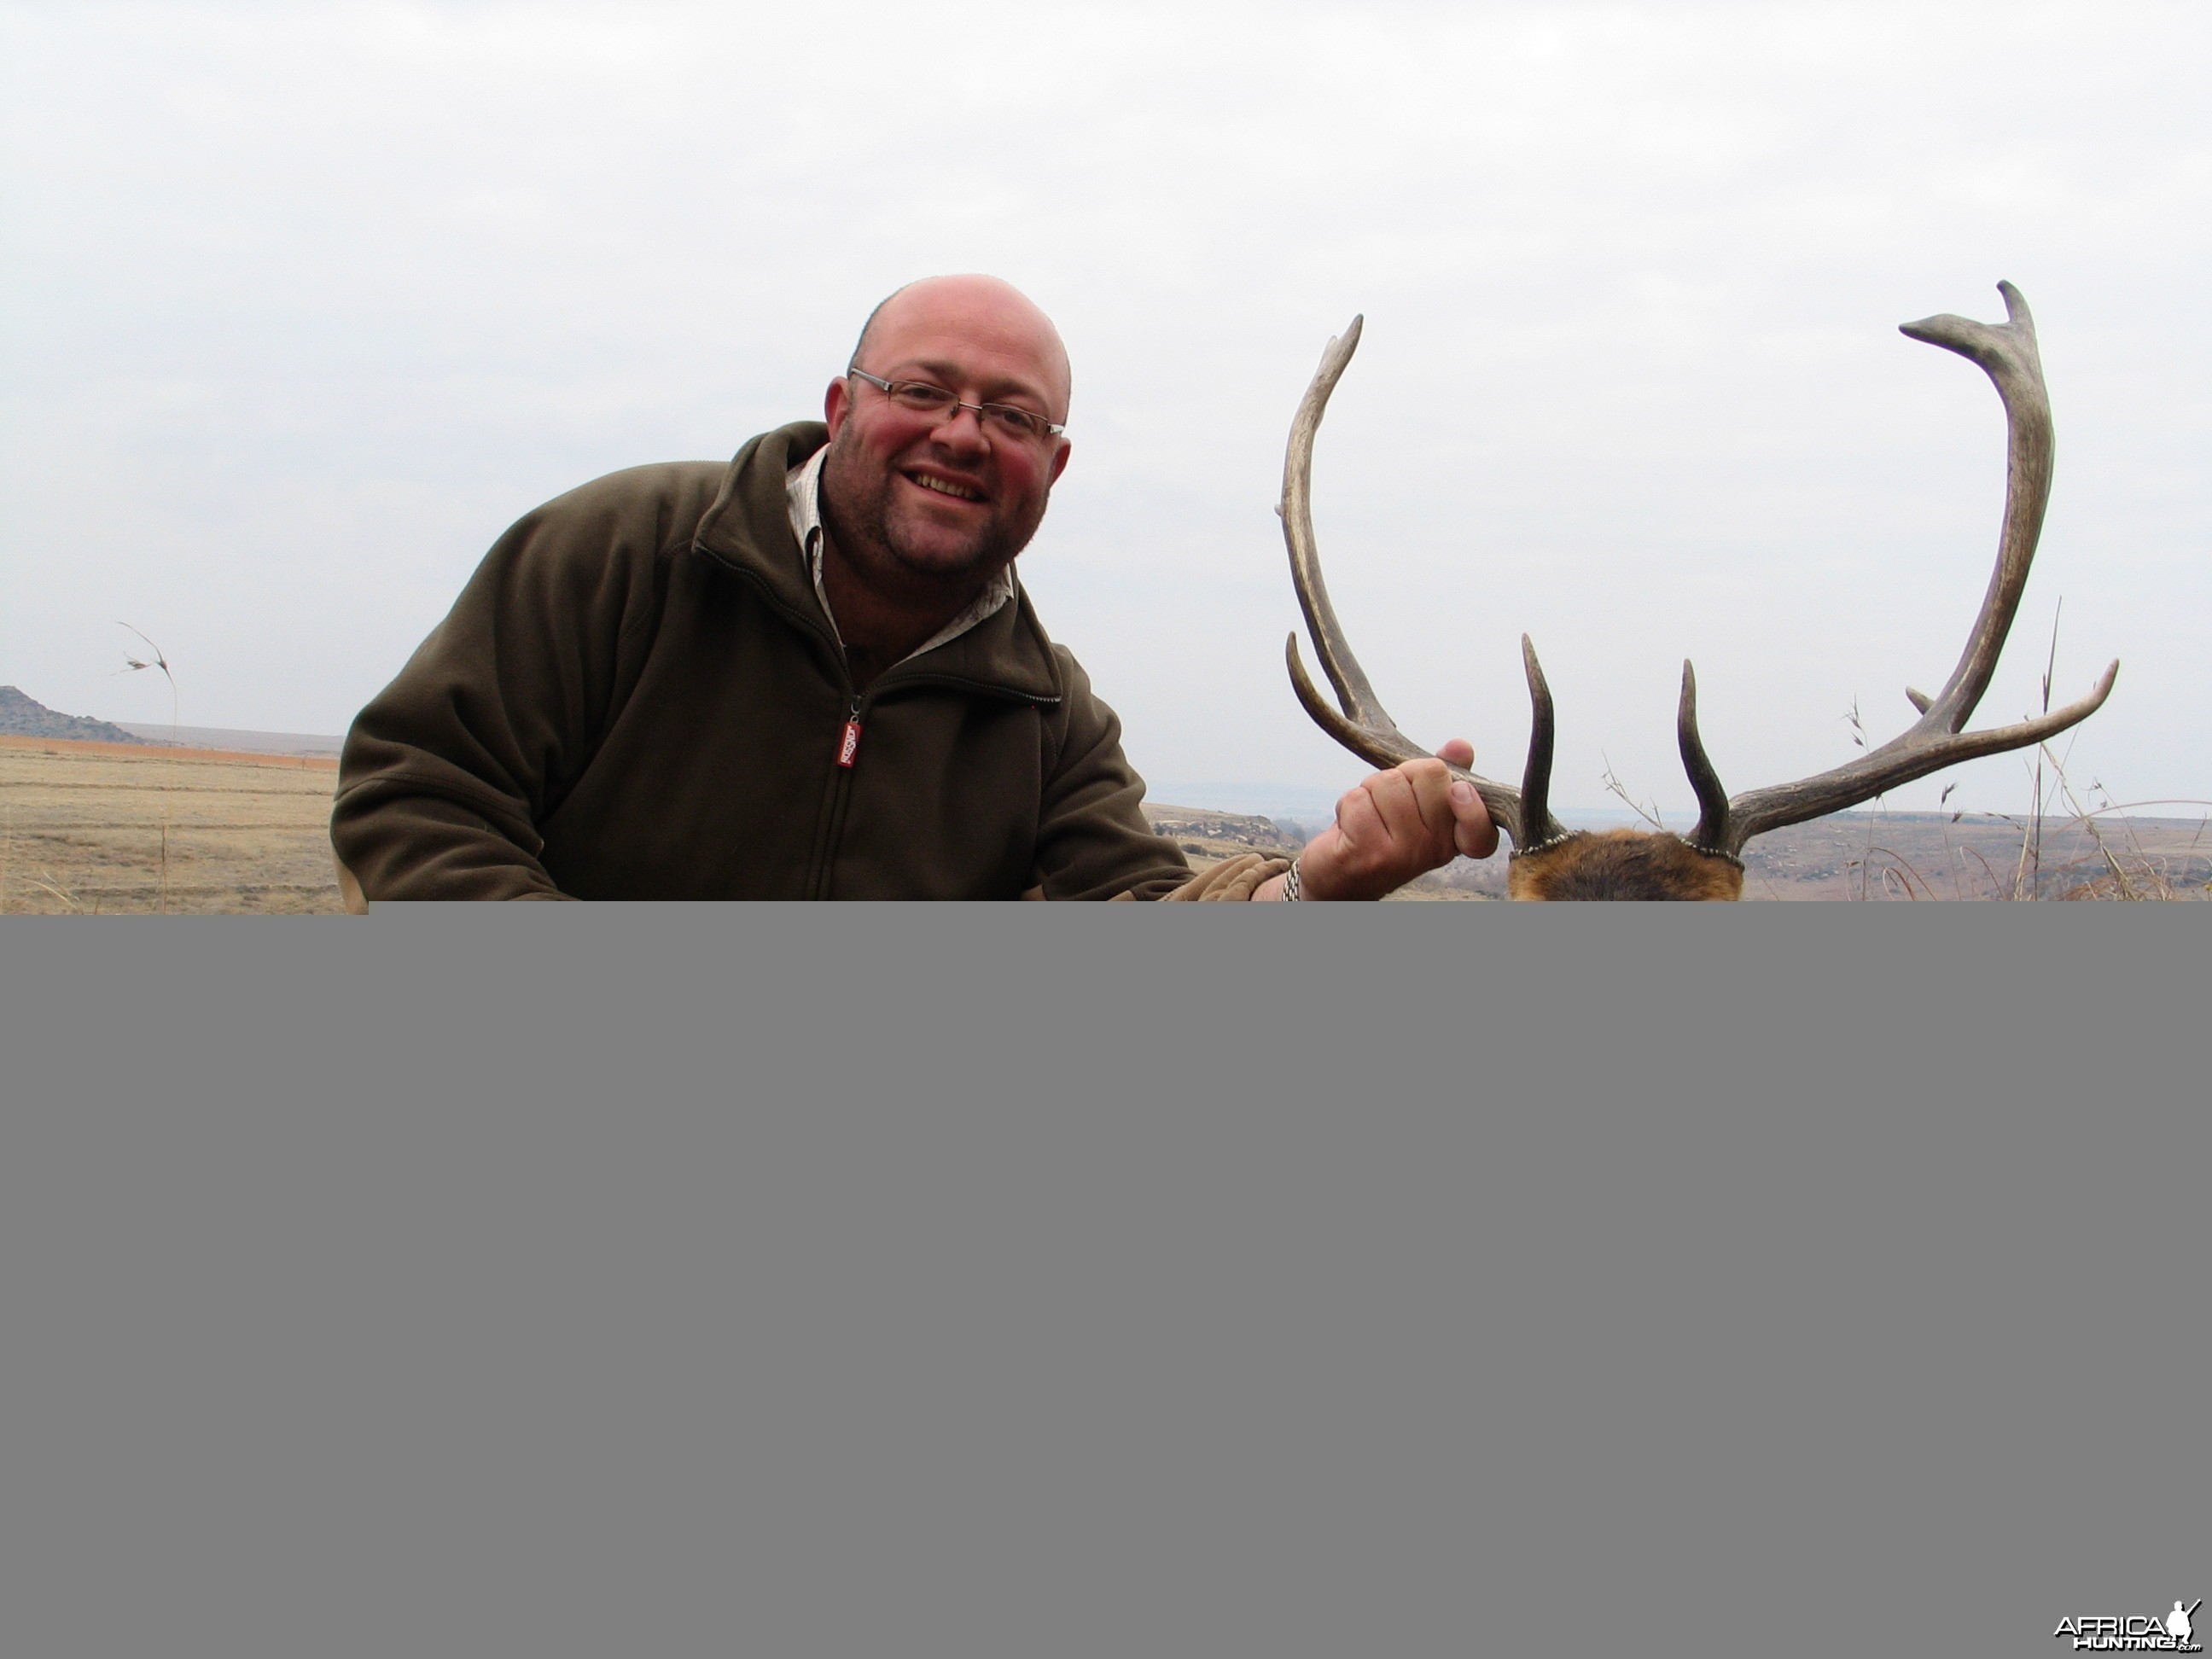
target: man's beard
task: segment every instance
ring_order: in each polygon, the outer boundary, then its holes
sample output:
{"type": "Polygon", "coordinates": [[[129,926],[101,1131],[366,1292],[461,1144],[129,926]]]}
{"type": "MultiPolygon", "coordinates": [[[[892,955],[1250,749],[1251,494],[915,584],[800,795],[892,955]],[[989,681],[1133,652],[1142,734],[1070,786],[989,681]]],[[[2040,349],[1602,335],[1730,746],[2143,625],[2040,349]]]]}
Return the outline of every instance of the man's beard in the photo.
{"type": "Polygon", "coordinates": [[[1016,557],[1032,538],[1042,514],[1026,525],[1007,522],[995,508],[965,552],[951,557],[922,554],[903,543],[891,516],[898,473],[890,467],[878,471],[866,465],[856,445],[842,434],[831,444],[823,471],[818,503],[824,529],[848,561],[865,571],[896,574],[908,583],[949,588],[981,587],[1016,557]]]}

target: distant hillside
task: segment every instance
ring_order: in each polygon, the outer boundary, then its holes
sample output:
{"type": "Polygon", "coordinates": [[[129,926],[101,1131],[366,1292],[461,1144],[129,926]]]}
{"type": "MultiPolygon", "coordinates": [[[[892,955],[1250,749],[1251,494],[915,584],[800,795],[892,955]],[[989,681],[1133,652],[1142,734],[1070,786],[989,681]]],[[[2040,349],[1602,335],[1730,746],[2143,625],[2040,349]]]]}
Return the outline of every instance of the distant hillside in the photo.
{"type": "Polygon", "coordinates": [[[1269,818],[1146,801],[1142,808],[1155,834],[1181,842],[1186,853],[1204,853],[1218,859],[1240,851],[1296,851],[1301,839],[1288,834],[1269,818]]]}
{"type": "Polygon", "coordinates": [[[254,730],[130,723],[125,723],[123,729],[150,742],[205,749],[296,756],[337,757],[342,752],[343,738],[337,735],[265,732],[254,730]]]}
{"type": "Polygon", "coordinates": [[[36,702],[15,686],[0,686],[0,734],[151,745],[149,740],[106,721],[58,713],[36,702]]]}

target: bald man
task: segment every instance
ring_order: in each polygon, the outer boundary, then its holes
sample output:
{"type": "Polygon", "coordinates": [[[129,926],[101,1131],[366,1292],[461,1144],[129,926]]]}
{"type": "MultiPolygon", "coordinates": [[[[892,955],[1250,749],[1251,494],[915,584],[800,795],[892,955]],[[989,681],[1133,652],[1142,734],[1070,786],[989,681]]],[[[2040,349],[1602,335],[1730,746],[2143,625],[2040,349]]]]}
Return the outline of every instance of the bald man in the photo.
{"type": "Polygon", "coordinates": [[[975,276],[931,278],[899,289],[870,317],[845,374],[829,384],[823,423],[799,422],[754,438],[731,461],[644,466],[599,479],[527,514],[495,544],[445,620],[356,721],[344,749],[331,832],[349,904],[380,899],[1376,897],[1455,855],[1495,848],[1480,801],[1436,762],[1416,762],[1365,781],[1294,866],[1248,858],[1195,880],[1175,844],[1151,834],[1140,812],[1143,784],[1121,752],[1119,724],[1073,658],[1046,634],[1013,570],[1068,462],[1069,360],[1050,319],[1006,283],[975,276]]]}

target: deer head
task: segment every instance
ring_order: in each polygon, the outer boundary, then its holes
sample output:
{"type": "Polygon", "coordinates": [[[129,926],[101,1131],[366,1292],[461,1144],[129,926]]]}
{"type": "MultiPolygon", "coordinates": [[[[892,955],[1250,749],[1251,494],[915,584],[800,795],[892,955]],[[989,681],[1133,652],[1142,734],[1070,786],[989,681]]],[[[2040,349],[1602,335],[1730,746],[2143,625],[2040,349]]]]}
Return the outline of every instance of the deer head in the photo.
{"type": "MultiPolygon", "coordinates": [[[[1694,669],[1685,661],[1677,720],[1678,744],[1702,812],[1690,836],[1623,830],[1596,833],[1565,830],[1547,807],[1554,739],[1553,704],[1534,650],[1525,635],[1521,647],[1532,707],[1531,737],[1519,788],[1452,768],[1480,791],[1492,819],[1513,843],[1508,890],[1514,899],[1736,899],[1741,895],[1743,847],[1757,835],[1848,809],[1903,784],[1968,760],[2037,744],[2081,721],[2103,704],[2118,675],[2116,659],[2084,699],[2034,719],[1971,733],[1962,730],[1989,684],[2025,586],[2046,508],[2052,476],[2053,430],[2032,318],[2018,289],[2001,282],[2008,320],[1992,325],[1946,313],[1901,326],[1905,336],[1945,348],[1979,365],[1993,380],[2008,416],[2008,493],[1994,572],[1960,660],[1937,696],[1905,690],[1921,718],[1896,738],[1847,764],[1808,779],[1728,796],[1698,735],[1694,669]]],[[[1316,650],[1342,710],[1329,705],[1308,678],[1293,632],[1286,648],[1290,675],[1301,703],[1326,732],[1370,763],[1385,769],[1431,752],[1404,735],[1384,710],[1348,644],[1323,582],[1310,516],[1312,446],[1328,398],[1358,345],[1363,319],[1356,317],[1344,335],[1331,341],[1300,404],[1290,434],[1280,506],[1294,584],[1316,650]]]]}

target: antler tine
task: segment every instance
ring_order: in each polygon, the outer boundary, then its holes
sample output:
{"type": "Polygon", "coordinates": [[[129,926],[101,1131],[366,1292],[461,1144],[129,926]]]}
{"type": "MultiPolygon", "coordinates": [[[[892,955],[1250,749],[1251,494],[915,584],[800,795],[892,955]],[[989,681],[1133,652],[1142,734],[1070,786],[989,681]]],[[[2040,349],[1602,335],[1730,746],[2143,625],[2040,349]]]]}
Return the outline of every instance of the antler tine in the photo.
{"type": "MultiPolygon", "coordinates": [[[[1331,339],[1294,417],[1286,453],[1282,495],[1279,505],[1296,592],[1322,667],[1336,692],[1343,712],[1328,706],[1303,665],[1295,631],[1287,637],[1286,660],[1295,691],[1309,714],[1334,740],[1381,769],[1431,754],[1399,730],[1379,701],[1346,638],[1329,598],[1322,573],[1311,518],[1310,483],[1313,444],[1330,395],[1357,348],[1364,319],[1356,315],[1343,335],[1331,339]]],[[[1519,847],[1525,844],[1519,791],[1455,766],[1451,774],[1474,785],[1492,819],[1519,847]]]]}
{"type": "Polygon", "coordinates": [[[1523,852],[1565,836],[1565,830],[1548,811],[1548,796],[1554,753],[1555,720],[1553,702],[1531,639],[1524,633],[1520,641],[1531,707],[1531,732],[1520,797],[1520,823],[1526,835],[1515,831],[1516,846],[1523,852]]]}
{"type": "Polygon", "coordinates": [[[1286,453],[1282,495],[1277,511],[1283,522],[1296,591],[1323,671],[1335,689],[1346,714],[1361,726],[1376,726],[1397,733],[1352,651],[1331,604],[1320,567],[1311,518],[1310,479],[1313,446],[1328,399],[1357,349],[1364,326],[1364,316],[1356,315],[1343,335],[1332,337],[1297,410],[1286,453]]]}
{"type": "Polygon", "coordinates": [[[1702,742],[1698,725],[1696,685],[1693,665],[1685,659],[1678,710],[1678,745],[1686,772],[1700,806],[1700,817],[1690,840],[1692,847],[1710,851],[1725,850],[1731,857],[1740,846],[1729,846],[1730,805],[1702,742]]]}
{"type": "MultiPolygon", "coordinates": [[[[2080,722],[2102,705],[2116,678],[2118,661],[2111,664],[2088,697],[2035,719],[1971,734],[1961,731],[1989,685],[2024,590],[2047,507],[2055,450],[2054,432],[2031,313],[2021,292],[2009,283],[1998,283],[2008,315],[2004,325],[1986,324],[1947,313],[1900,325],[1907,337],[1940,346],[1976,362],[1989,374],[2003,404],[2008,421],[2008,492],[1996,565],[1978,617],[1956,668],[1936,697],[1906,690],[1921,717],[1901,735],[1847,765],[1798,782],[1754,791],[1729,801],[1725,835],[1699,844],[1733,854],[1758,834],[1848,808],[1949,765],[2039,743],[2080,722]]],[[[1694,732],[1692,698],[1686,684],[1686,764],[1694,732]]]]}
{"type": "Polygon", "coordinates": [[[1961,730],[1988,687],[2024,590],[2047,508],[2055,459],[2055,434],[2033,319],[2023,295],[2009,282],[1999,282],[2008,317],[2004,325],[1990,325],[1947,313],[1899,325],[1906,337],[1944,348],[1976,363],[1990,375],[2005,410],[2008,424],[2008,483],[1997,557],[1980,611],[1959,662],[1942,690],[1923,710],[1921,725],[1954,733],[1961,730]]]}

